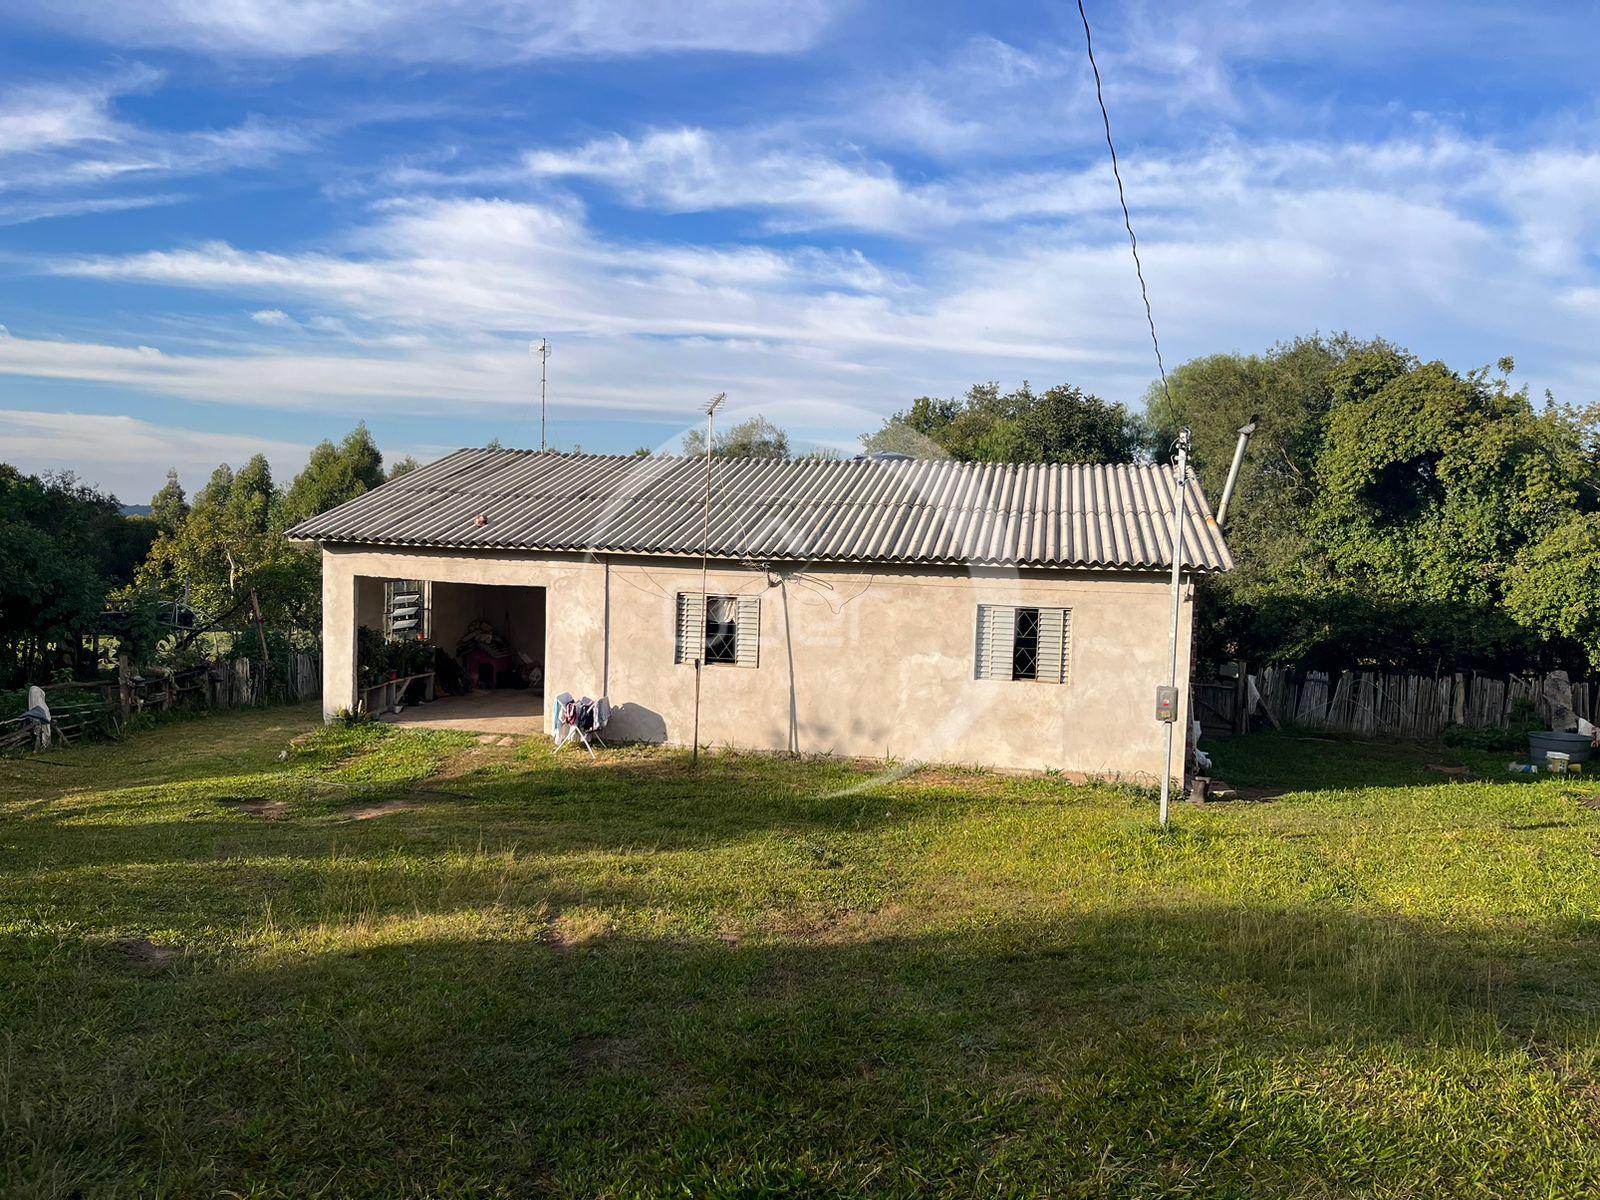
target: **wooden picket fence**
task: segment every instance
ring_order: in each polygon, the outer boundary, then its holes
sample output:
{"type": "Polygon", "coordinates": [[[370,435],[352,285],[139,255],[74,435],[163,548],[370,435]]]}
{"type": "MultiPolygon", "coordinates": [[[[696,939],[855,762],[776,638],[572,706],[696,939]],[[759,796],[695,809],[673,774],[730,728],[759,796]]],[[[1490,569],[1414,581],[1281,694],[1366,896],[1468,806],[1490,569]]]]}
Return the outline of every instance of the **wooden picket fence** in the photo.
{"type": "MultiPolygon", "coordinates": [[[[169,671],[127,672],[124,678],[44,685],[47,703],[51,710],[54,741],[70,744],[89,735],[117,734],[128,718],[138,712],[165,712],[180,708],[229,708],[276,702],[293,702],[313,699],[321,695],[321,657],[314,653],[298,653],[264,671],[260,662],[242,658],[169,671]]],[[[28,750],[36,741],[22,717],[0,722],[0,750],[28,750]]]]}
{"type": "Polygon", "coordinates": [[[1355,670],[1335,673],[1299,670],[1291,667],[1265,667],[1253,673],[1261,704],[1252,718],[1259,725],[1261,709],[1277,724],[1370,736],[1424,739],[1436,737],[1446,726],[1459,725],[1482,729],[1506,727],[1517,700],[1529,700],[1543,719],[1550,720],[1549,684],[1570,688],[1570,707],[1577,716],[1593,721],[1600,698],[1600,684],[1539,676],[1494,677],[1467,672],[1435,676],[1355,670]]]}

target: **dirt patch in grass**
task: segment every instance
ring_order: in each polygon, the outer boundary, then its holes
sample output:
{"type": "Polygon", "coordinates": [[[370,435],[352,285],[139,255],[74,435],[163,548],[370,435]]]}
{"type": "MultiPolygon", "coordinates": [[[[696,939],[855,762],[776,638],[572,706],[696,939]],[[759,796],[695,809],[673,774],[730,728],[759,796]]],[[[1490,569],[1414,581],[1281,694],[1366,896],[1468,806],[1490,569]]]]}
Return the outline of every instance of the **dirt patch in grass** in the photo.
{"type": "MultiPolygon", "coordinates": [[[[819,912],[800,912],[769,910],[761,914],[751,925],[750,932],[815,945],[840,945],[872,941],[891,931],[904,912],[903,906],[891,904],[878,909],[819,912]]],[[[726,925],[718,937],[727,942],[731,932],[736,943],[740,933],[726,925]]]]}
{"type": "Polygon", "coordinates": [[[516,735],[506,734],[483,733],[476,736],[476,742],[482,746],[506,747],[519,745],[522,739],[516,735]]]}
{"type": "Polygon", "coordinates": [[[640,1070],[644,1060],[637,1042],[630,1038],[598,1035],[588,1035],[575,1038],[570,1051],[570,1060],[574,1071],[582,1075],[595,1075],[625,1073],[640,1070]]]}
{"type": "Polygon", "coordinates": [[[345,810],[342,814],[343,820],[363,821],[376,819],[399,812],[414,810],[420,806],[416,801],[402,799],[393,799],[345,810]]]}
{"type": "Polygon", "coordinates": [[[472,746],[451,756],[424,782],[429,784],[463,779],[495,766],[516,763],[519,743],[512,741],[505,742],[495,741],[472,746]]]}
{"type": "Polygon", "coordinates": [[[545,936],[547,943],[560,952],[567,952],[585,947],[606,938],[613,930],[613,921],[607,914],[592,912],[573,912],[560,914],[552,919],[546,929],[545,936]]]}
{"type": "Polygon", "coordinates": [[[181,947],[164,945],[142,939],[119,939],[108,944],[106,950],[127,964],[147,968],[159,968],[168,965],[180,957],[183,952],[181,947]]]}
{"type": "Polygon", "coordinates": [[[283,819],[287,812],[287,807],[284,801],[257,796],[239,797],[220,797],[217,802],[228,809],[269,820],[283,819]]]}

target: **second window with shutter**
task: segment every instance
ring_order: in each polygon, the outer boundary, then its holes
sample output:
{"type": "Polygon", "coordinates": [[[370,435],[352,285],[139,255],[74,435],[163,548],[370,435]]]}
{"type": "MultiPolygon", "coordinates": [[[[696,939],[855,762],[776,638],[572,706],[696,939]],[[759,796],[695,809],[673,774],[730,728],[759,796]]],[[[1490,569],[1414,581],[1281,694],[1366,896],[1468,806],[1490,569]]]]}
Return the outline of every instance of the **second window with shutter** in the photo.
{"type": "Polygon", "coordinates": [[[1032,681],[1054,683],[1067,683],[1070,651],[1071,609],[1058,607],[996,605],[978,605],[974,675],[979,679],[1032,681]]]}
{"type": "Polygon", "coordinates": [[[696,592],[677,594],[675,661],[680,664],[691,663],[698,659],[705,664],[756,668],[759,661],[760,601],[758,596],[706,594],[696,592]]]}

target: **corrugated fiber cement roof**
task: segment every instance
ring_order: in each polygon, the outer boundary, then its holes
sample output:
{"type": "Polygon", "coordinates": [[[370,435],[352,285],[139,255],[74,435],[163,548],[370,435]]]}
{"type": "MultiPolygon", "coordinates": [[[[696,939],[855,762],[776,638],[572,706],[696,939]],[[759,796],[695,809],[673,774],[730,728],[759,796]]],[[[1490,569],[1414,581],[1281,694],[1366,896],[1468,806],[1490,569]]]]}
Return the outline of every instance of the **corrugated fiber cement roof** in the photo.
{"type": "MultiPolygon", "coordinates": [[[[1174,471],[1167,465],[999,464],[925,460],[714,459],[709,551],[713,558],[770,561],[975,565],[1170,570],[1174,471]]],[[[704,458],[540,453],[536,451],[463,449],[295,526],[289,536],[319,542],[441,548],[698,556],[702,547],[705,486],[704,458]]],[[[1191,481],[1186,498],[1184,564],[1201,571],[1229,570],[1233,563],[1199,487],[1191,481]]]]}

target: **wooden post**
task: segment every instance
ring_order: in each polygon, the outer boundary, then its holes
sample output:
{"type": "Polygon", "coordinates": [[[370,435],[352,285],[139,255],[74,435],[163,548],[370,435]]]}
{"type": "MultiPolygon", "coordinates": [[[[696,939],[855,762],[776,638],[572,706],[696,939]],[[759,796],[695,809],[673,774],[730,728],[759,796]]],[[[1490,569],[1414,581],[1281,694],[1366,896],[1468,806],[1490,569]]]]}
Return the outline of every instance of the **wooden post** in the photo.
{"type": "Polygon", "coordinates": [[[1234,734],[1244,734],[1249,732],[1250,722],[1249,685],[1246,661],[1237,659],[1235,663],[1237,672],[1233,728],[1234,734]]]}
{"type": "Polygon", "coordinates": [[[130,656],[124,652],[119,652],[117,663],[118,695],[119,710],[124,723],[131,715],[134,703],[133,671],[130,656]]]}
{"type": "Polygon", "coordinates": [[[262,691],[266,688],[268,672],[270,668],[270,659],[265,638],[264,625],[256,589],[252,588],[250,592],[250,601],[255,625],[257,629],[259,642],[262,655],[262,691]]]}

